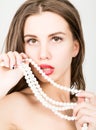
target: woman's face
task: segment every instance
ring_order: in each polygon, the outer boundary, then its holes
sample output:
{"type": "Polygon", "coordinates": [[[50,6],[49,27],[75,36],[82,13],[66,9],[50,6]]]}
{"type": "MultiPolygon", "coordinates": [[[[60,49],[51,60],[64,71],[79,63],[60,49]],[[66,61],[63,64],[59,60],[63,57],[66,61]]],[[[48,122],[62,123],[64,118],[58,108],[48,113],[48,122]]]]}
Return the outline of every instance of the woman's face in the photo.
{"type": "MultiPolygon", "coordinates": [[[[45,74],[49,76],[56,81],[61,82],[67,82],[67,79],[68,81],[70,77],[71,67],[72,57],[74,57],[78,54],[79,48],[78,42],[75,40],[73,40],[72,34],[69,27],[68,23],[60,16],[54,13],[50,12],[42,12],[42,13],[28,17],[25,23],[24,30],[25,51],[25,53],[37,63],[42,69],[45,73],[45,74]]],[[[33,70],[36,75],[38,78],[38,79],[42,81],[43,80],[41,76],[38,74],[36,70],[33,70]]]]}

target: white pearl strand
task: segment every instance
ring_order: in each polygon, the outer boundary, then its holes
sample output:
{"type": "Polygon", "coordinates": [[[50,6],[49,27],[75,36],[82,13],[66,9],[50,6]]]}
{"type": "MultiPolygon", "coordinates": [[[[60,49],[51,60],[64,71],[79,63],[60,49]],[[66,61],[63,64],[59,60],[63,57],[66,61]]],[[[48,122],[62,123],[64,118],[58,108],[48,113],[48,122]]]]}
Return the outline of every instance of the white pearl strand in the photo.
{"type": "MultiPolygon", "coordinates": [[[[74,107],[75,105],[76,107],[76,103],[67,103],[56,101],[46,95],[43,91],[38,82],[34,76],[34,75],[31,70],[31,68],[27,65],[23,63],[22,64],[20,67],[24,73],[25,78],[27,83],[28,83],[28,85],[31,89],[36,97],[42,104],[43,105],[47,108],[49,108],[51,110],[57,115],[61,118],[71,121],[69,120],[74,120],[77,118],[73,116],[68,116],[61,113],[58,111],[65,111],[63,110],[73,109],[74,107]]],[[[64,86],[62,86],[56,83],[51,79],[47,76],[45,74],[35,62],[31,59],[27,59],[39,72],[43,77],[55,87],[56,87],[62,90],[68,91],[74,94],[79,92],[81,92],[73,87],[72,89],[64,86]]],[[[82,130],[87,130],[87,125],[85,122],[82,128],[82,130]]]]}

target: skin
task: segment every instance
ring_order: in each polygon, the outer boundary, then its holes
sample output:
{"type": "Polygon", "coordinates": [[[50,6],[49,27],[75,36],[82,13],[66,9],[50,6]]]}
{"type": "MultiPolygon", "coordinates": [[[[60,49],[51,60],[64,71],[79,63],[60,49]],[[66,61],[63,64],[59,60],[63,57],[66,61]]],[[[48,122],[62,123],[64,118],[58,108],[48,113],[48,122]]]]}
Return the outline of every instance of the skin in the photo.
{"type": "MultiPolygon", "coordinates": [[[[73,40],[72,34],[66,21],[56,14],[51,13],[47,12],[45,12],[38,15],[32,16],[30,16],[27,20],[24,29],[25,50],[26,55],[35,61],[38,65],[45,64],[47,64],[52,66],[55,68],[54,71],[50,77],[55,81],[61,84],[66,86],[70,86],[70,69],[71,65],[72,57],[76,56],[79,50],[79,46],[77,42],[73,40]],[[48,17],[51,20],[49,21],[48,22],[48,17]],[[47,25],[50,27],[46,28],[46,26],[47,25]],[[33,43],[32,41],[34,40],[35,42],[33,43]],[[58,55],[58,59],[57,57],[58,55]],[[35,24],[32,24],[33,23],[35,24]]],[[[46,85],[48,86],[45,86],[45,84],[42,84],[42,80],[44,83],[44,79],[40,76],[38,72],[36,72],[33,68],[33,70],[35,74],[41,82],[40,81],[40,85],[41,83],[43,88],[43,85],[46,92],[51,92],[53,88],[54,87],[50,87],[50,86],[45,80],[46,85]],[[51,91],[50,90],[51,88],[51,91]]],[[[55,91],[57,89],[53,90],[55,91]]],[[[61,95],[61,90],[60,93],[61,95]]]]}
{"type": "MultiPolygon", "coordinates": [[[[3,67],[0,67],[0,86],[1,86],[5,87],[8,91],[8,89],[13,87],[22,77],[23,76],[22,72],[18,66],[22,61],[22,60],[27,58],[31,58],[39,65],[43,64],[47,64],[53,66],[54,68],[54,72],[50,75],[49,76],[55,81],[60,84],[65,85],[69,87],[70,86],[71,66],[72,58],[76,56],[78,53],[79,49],[79,45],[77,41],[73,39],[72,34],[68,25],[68,24],[63,18],[56,14],[49,12],[44,12],[42,13],[28,17],[25,24],[24,29],[24,41],[25,53],[9,52],[5,54],[0,55],[0,62],[4,61],[3,62],[3,67]],[[13,71],[12,68],[13,65],[15,65],[15,69],[13,71]],[[5,77],[6,78],[6,82],[4,82],[5,77]]],[[[82,124],[86,122],[86,120],[89,124],[89,129],[87,130],[95,130],[96,128],[96,123],[95,125],[96,119],[96,102],[95,104],[96,97],[94,94],[87,92],[81,92],[81,93],[77,95],[78,99],[78,103],[77,107],[75,107],[73,111],[74,112],[70,111],[67,113],[69,115],[70,113],[77,117],[77,120],[74,122],[64,120],[59,118],[50,111],[50,110],[43,107],[41,103],[39,103],[32,93],[32,91],[28,88],[20,92],[16,92],[11,94],[4,97],[0,100],[0,129],[5,130],[16,130],[14,129],[21,130],[31,130],[29,129],[38,130],[46,130],[44,129],[56,130],[60,129],[61,130],[67,129],[68,130],[81,130],[82,124]],[[84,102],[84,98],[88,98],[89,102],[88,103],[84,102]],[[75,124],[76,126],[78,128],[75,128],[75,124]]],[[[70,102],[70,97],[68,92],[63,92],[53,87],[45,80],[39,74],[32,66],[32,69],[35,75],[36,75],[40,82],[40,84],[44,91],[52,98],[56,100],[66,102],[64,101],[70,102]]],[[[26,64],[30,64],[28,63],[26,62],[26,64]]]]}

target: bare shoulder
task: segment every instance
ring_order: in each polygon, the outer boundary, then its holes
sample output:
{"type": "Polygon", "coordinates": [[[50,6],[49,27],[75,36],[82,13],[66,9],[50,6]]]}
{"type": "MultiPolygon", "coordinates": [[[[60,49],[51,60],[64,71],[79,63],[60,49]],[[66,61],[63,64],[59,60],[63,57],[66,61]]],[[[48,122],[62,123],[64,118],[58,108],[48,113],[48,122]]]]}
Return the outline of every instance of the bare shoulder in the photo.
{"type": "MultiPolygon", "coordinates": [[[[18,116],[21,118],[23,115],[24,117],[24,112],[25,114],[28,109],[30,109],[32,111],[33,110],[32,107],[33,106],[35,105],[32,105],[32,102],[34,101],[30,100],[30,96],[27,95],[30,95],[24,92],[15,92],[6,96],[0,100],[0,129],[11,124],[14,124],[15,121],[15,123],[20,120],[17,119],[19,119],[18,116]]],[[[32,100],[32,95],[31,98],[32,100]]]]}
{"type": "Polygon", "coordinates": [[[0,100],[0,112],[2,109],[2,112],[5,111],[9,113],[11,111],[12,112],[16,111],[15,112],[19,109],[20,111],[20,107],[21,109],[24,105],[25,106],[29,104],[29,106],[33,104],[34,102],[34,96],[31,95],[33,94],[29,94],[29,93],[25,91],[20,91],[22,92],[15,92],[10,94],[6,96],[0,100]]]}
{"type": "Polygon", "coordinates": [[[21,101],[25,99],[24,93],[23,95],[21,92],[15,92],[13,93],[12,93],[8,95],[7,95],[3,98],[0,100],[0,107],[3,108],[1,107],[5,108],[8,107],[6,108],[10,107],[13,108],[14,106],[15,105],[19,105],[17,104],[21,105],[18,103],[22,103],[20,102],[25,103],[21,101]]]}
{"type": "Polygon", "coordinates": [[[18,92],[14,92],[14,93],[8,95],[4,97],[0,100],[0,118],[1,116],[1,115],[6,114],[6,116],[8,115],[12,115],[10,114],[21,105],[21,102],[23,105],[24,101],[24,97],[23,94],[22,94],[18,92]]]}

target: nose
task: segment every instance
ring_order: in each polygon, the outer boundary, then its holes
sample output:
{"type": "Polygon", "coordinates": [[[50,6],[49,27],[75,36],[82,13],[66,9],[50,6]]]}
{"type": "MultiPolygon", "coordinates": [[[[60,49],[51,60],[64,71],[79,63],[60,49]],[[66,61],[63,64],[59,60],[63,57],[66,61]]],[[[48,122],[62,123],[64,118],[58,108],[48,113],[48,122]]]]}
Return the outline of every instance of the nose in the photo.
{"type": "Polygon", "coordinates": [[[51,53],[47,45],[42,45],[41,47],[40,45],[40,49],[39,58],[41,60],[49,60],[51,57],[51,53]]]}

